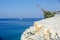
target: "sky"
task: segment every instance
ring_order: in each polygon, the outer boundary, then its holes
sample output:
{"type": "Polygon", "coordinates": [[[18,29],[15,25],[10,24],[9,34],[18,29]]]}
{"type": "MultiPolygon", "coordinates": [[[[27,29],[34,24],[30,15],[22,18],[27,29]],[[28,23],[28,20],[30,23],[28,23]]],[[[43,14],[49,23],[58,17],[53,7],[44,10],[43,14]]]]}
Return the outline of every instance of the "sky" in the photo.
{"type": "Polygon", "coordinates": [[[0,0],[0,18],[43,18],[43,12],[38,8],[37,8],[36,4],[39,4],[41,7],[42,8],[46,10],[53,11],[60,10],[60,4],[59,0],[0,0]]]}

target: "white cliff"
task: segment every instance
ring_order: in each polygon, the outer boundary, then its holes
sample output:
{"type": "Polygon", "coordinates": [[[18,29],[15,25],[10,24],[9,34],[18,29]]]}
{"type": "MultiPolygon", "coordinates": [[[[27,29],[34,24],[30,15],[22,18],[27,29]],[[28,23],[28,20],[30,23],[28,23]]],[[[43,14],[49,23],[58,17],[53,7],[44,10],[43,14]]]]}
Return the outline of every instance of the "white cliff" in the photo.
{"type": "Polygon", "coordinates": [[[60,14],[56,14],[54,17],[48,18],[38,21],[34,22],[34,25],[29,28],[25,30],[21,36],[21,40],[60,40],[60,14]]]}

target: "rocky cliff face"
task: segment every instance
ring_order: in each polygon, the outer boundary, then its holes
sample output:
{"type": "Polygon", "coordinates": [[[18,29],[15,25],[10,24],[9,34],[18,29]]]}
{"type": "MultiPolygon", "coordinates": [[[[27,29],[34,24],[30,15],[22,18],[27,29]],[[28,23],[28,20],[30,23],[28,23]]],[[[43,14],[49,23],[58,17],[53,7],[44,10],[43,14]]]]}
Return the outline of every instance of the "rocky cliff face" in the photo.
{"type": "Polygon", "coordinates": [[[21,37],[21,40],[60,40],[60,14],[56,14],[54,17],[48,18],[38,21],[34,22],[34,25],[24,31],[21,37]]]}

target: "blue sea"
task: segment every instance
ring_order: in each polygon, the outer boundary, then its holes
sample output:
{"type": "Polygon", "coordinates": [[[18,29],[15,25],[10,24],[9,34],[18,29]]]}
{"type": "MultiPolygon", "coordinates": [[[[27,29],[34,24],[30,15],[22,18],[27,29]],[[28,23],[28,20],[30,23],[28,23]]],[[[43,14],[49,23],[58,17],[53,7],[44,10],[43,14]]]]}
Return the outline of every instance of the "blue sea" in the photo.
{"type": "Polygon", "coordinates": [[[41,20],[41,18],[21,18],[23,19],[15,18],[1,18],[0,21],[0,40],[21,40],[21,34],[28,28],[34,24],[34,20],[35,21],[41,20]]]}

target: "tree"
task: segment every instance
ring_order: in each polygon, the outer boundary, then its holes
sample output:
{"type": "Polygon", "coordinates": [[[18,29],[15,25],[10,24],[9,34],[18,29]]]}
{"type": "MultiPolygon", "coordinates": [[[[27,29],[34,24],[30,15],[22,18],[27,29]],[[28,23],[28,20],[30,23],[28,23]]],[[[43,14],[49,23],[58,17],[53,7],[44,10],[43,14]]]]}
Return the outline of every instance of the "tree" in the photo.
{"type": "Polygon", "coordinates": [[[42,9],[37,3],[37,7],[41,9],[44,14],[44,18],[48,18],[53,17],[55,16],[56,12],[53,12],[42,9]]]}

